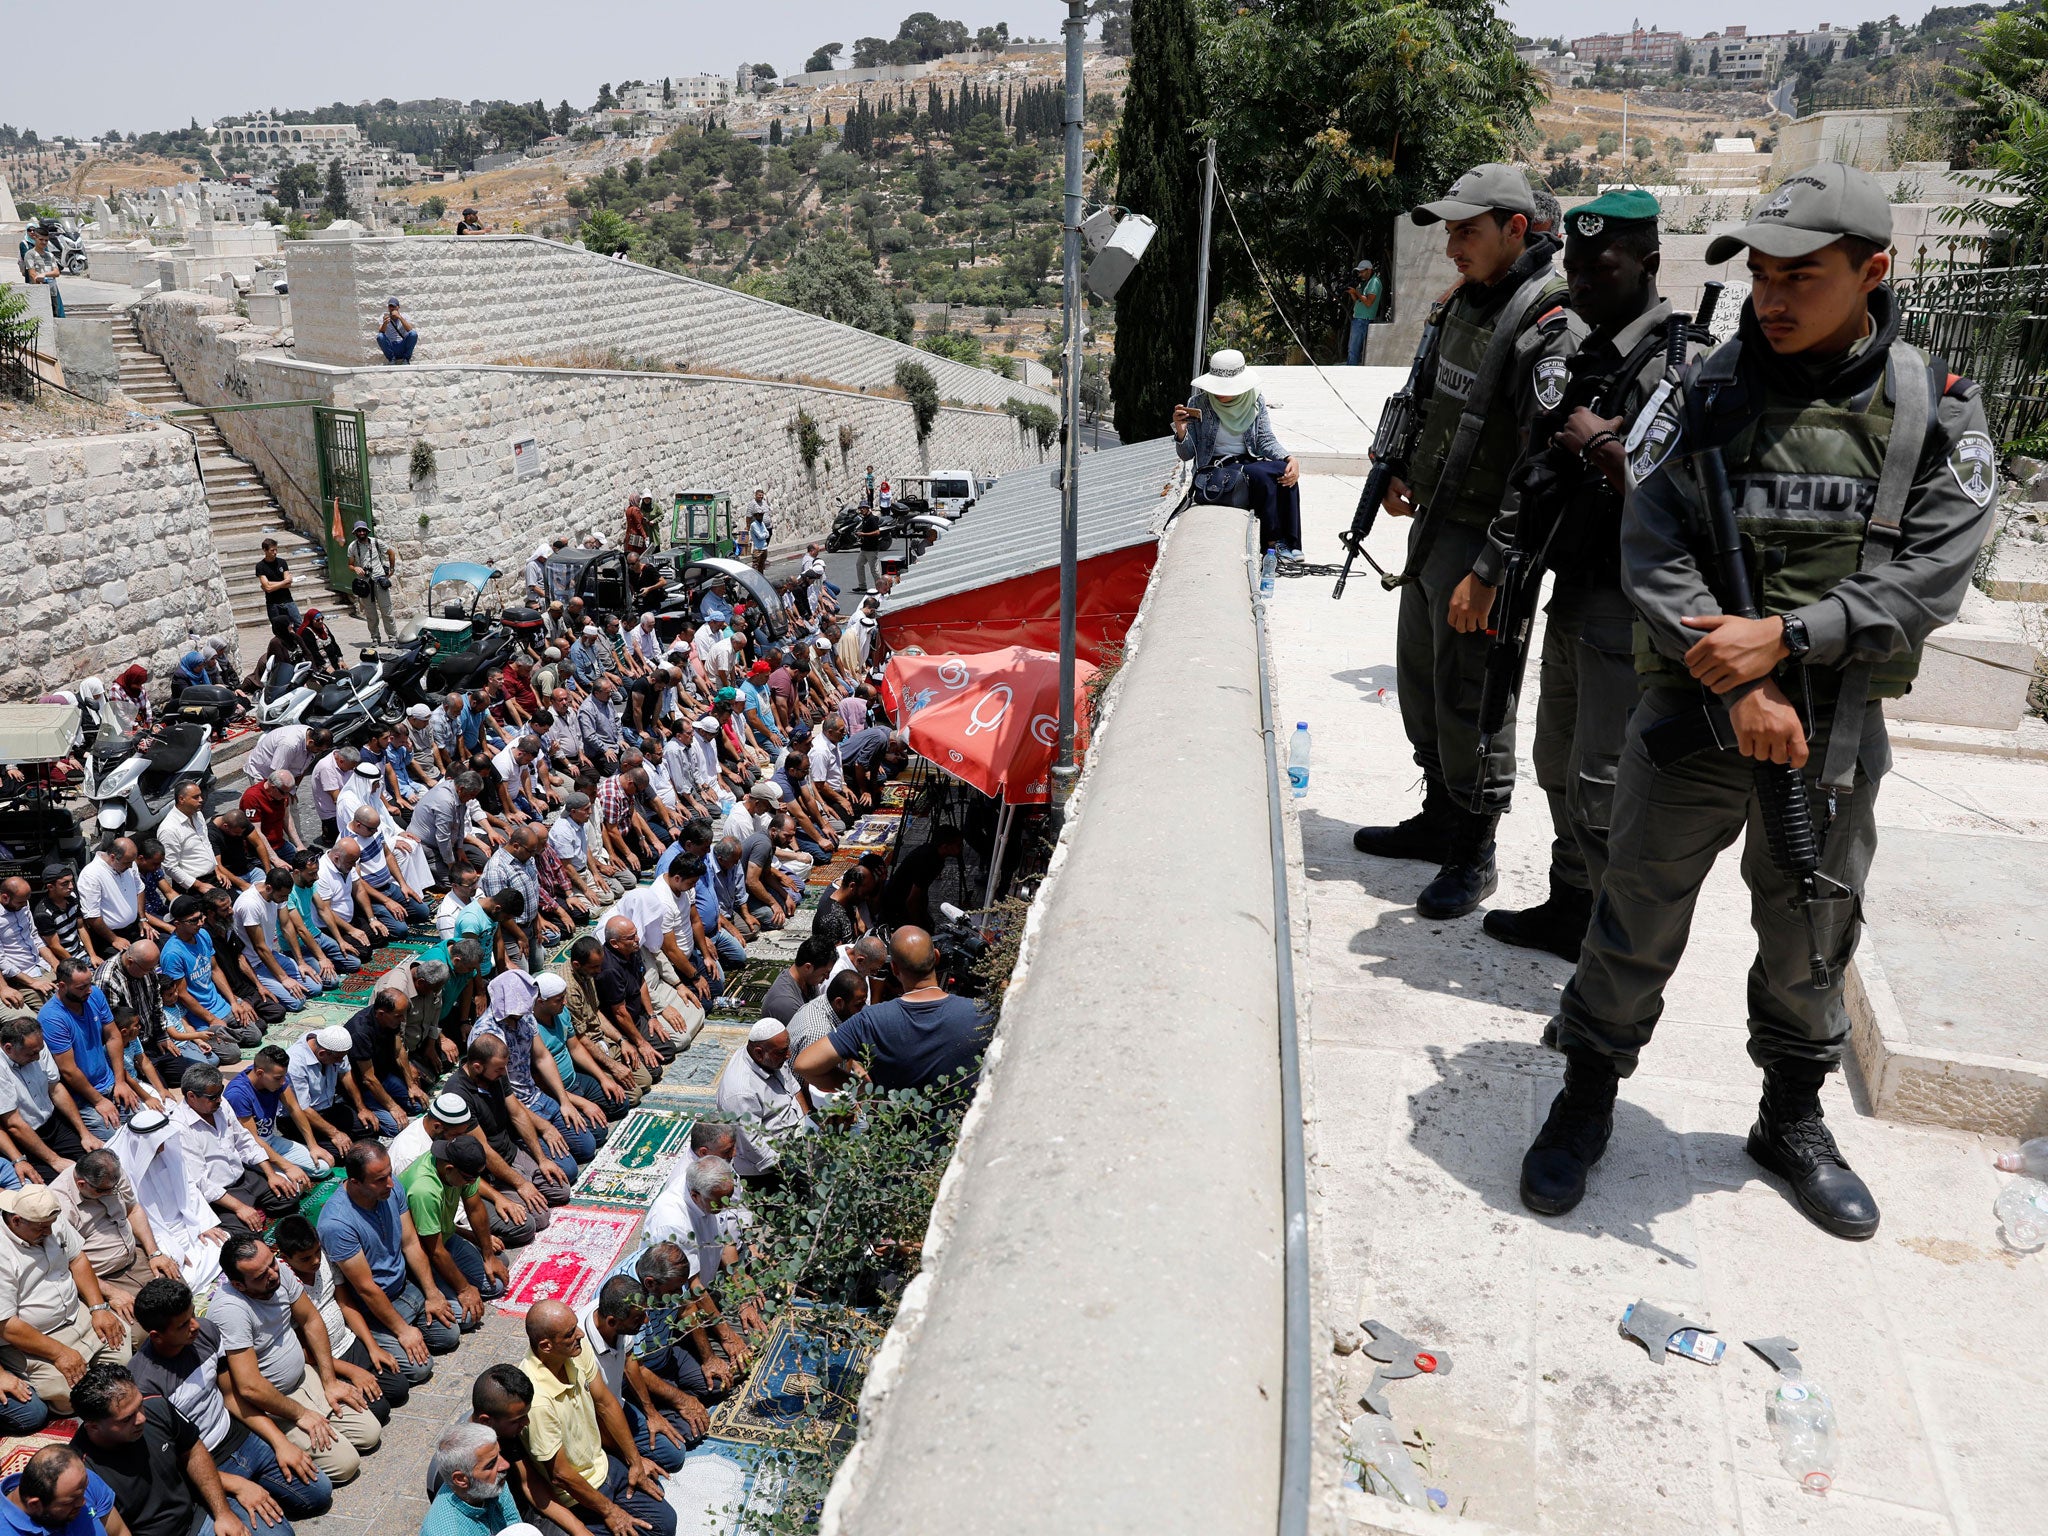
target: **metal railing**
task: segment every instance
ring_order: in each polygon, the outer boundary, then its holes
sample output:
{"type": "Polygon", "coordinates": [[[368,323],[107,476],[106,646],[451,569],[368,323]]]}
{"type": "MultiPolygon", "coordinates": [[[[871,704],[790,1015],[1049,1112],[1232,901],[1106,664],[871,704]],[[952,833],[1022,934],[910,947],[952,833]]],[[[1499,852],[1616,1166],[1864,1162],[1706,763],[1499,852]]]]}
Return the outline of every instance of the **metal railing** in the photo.
{"type": "Polygon", "coordinates": [[[1940,358],[1951,372],[1965,375],[1983,386],[1985,407],[1994,438],[2003,444],[2033,436],[2048,425],[2048,266],[1984,267],[1957,260],[1954,251],[1947,262],[1931,261],[1893,283],[1901,308],[1901,337],[1940,358]]]}

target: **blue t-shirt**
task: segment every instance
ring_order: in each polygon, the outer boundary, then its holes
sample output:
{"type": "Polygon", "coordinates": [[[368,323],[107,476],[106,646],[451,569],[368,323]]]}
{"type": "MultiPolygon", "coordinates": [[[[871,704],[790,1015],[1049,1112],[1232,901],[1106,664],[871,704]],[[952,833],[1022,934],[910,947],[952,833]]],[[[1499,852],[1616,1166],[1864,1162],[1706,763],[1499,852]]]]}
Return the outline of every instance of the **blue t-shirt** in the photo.
{"type": "Polygon", "coordinates": [[[706,868],[693,890],[694,905],[707,937],[714,935],[718,929],[720,918],[720,897],[714,873],[715,859],[707,861],[706,868]]]}
{"type": "Polygon", "coordinates": [[[897,999],[871,1005],[840,1025],[828,1037],[842,1061],[866,1061],[871,1081],[884,1090],[924,1086],[974,1064],[985,1051],[989,1024],[971,1000],[950,995],[932,1000],[909,1001],[897,999]]]}
{"type": "Polygon", "coordinates": [[[267,1139],[275,1134],[276,1119],[282,1109],[283,1091],[267,1092],[256,1089],[245,1071],[229,1079],[224,1096],[231,1113],[238,1118],[253,1118],[260,1137],[267,1139]]]}
{"type": "Polygon", "coordinates": [[[7,1536],[104,1536],[103,1519],[116,1507],[113,1489],[88,1468],[84,1502],[78,1514],[61,1527],[49,1527],[38,1523],[6,1496],[18,1489],[22,1474],[16,1473],[0,1479],[0,1531],[7,1536]]]}
{"type": "Polygon", "coordinates": [[[166,984],[183,980],[192,999],[216,1018],[224,1018],[230,1013],[230,1006],[220,994],[213,976],[215,949],[210,936],[203,927],[190,945],[174,933],[162,943],[159,970],[166,984]]]}
{"type": "Polygon", "coordinates": [[[103,1028],[112,1021],[111,1010],[99,988],[95,986],[87,993],[83,1015],[74,1012],[60,996],[53,994],[40,1010],[38,1019],[47,1047],[53,1056],[68,1050],[73,1053],[75,1061],[93,1087],[103,1094],[111,1093],[114,1085],[114,1072],[104,1044],[103,1028]]]}
{"type": "Polygon", "coordinates": [[[329,1255],[336,1267],[360,1253],[369,1259],[372,1276],[389,1297],[396,1297],[407,1284],[407,1270],[402,1245],[402,1218],[406,1209],[402,1193],[395,1187],[387,1199],[367,1212],[358,1207],[345,1188],[328,1200],[320,1212],[318,1228],[329,1255]]]}

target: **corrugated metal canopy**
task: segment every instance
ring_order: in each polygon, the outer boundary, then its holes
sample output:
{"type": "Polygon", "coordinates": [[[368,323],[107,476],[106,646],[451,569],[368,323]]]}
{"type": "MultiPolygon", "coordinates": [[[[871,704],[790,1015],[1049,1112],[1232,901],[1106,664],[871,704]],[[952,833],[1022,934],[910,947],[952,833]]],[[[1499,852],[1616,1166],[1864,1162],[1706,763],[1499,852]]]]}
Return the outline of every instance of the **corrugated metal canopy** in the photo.
{"type": "MultiPolygon", "coordinates": [[[[1004,474],[920,559],[886,599],[886,611],[893,612],[986,587],[1059,564],[1060,493],[1051,486],[1052,462],[1004,474]]],[[[1081,456],[1077,554],[1081,560],[1151,541],[1181,490],[1174,439],[1169,436],[1081,456]]]]}

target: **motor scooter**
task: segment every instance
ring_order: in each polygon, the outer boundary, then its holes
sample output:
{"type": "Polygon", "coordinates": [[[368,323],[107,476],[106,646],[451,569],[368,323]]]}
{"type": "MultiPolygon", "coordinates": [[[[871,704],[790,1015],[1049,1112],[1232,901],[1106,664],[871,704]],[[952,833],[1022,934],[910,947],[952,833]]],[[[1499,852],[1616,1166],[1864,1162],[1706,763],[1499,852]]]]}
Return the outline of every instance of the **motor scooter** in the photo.
{"type": "Polygon", "coordinates": [[[139,836],[153,831],[175,804],[176,792],[183,783],[197,780],[209,794],[213,787],[211,730],[199,720],[181,720],[166,723],[152,736],[135,737],[101,734],[85,758],[81,794],[94,806],[102,843],[119,836],[139,836]]]}

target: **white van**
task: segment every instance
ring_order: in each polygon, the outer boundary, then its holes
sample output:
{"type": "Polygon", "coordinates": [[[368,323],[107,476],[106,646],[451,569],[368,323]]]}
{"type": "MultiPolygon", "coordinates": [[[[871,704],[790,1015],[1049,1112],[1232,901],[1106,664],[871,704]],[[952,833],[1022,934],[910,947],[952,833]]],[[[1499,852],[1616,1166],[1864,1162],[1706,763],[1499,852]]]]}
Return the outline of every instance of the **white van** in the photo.
{"type": "Polygon", "coordinates": [[[978,493],[978,481],[973,471],[965,469],[935,471],[927,475],[906,477],[897,484],[897,501],[909,499],[926,503],[931,513],[950,519],[957,518],[975,503],[978,493]]]}

